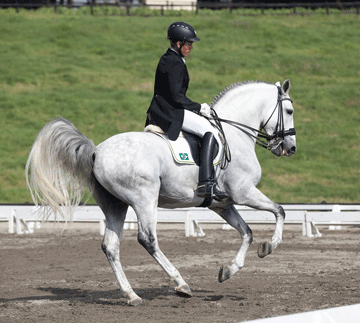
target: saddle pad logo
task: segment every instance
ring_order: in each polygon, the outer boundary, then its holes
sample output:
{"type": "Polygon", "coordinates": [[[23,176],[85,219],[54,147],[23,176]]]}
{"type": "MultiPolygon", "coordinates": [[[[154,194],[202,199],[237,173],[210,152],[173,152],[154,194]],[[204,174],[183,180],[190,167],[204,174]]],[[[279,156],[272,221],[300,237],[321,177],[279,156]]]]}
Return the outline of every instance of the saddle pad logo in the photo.
{"type": "Polygon", "coordinates": [[[179,153],[180,159],[183,160],[189,160],[189,157],[187,153],[179,153]]]}

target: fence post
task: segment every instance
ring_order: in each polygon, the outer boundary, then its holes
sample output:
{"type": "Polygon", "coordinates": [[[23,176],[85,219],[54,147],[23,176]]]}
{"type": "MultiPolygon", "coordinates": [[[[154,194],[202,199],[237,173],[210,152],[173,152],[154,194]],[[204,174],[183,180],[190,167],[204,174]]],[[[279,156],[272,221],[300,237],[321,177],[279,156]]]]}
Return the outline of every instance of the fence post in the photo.
{"type": "Polygon", "coordinates": [[[161,16],[164,16],[164,7],[162,4],[161,9],[161,16]]]}
{"type": "Polygon", "coordinates": [[[198,14],[199,8],[199,3],[197,0],[196,7],[196,14],[198,14]]]}
{"type": "Polygon", "coordinates": [[[105,229],[106,223],[105,225],[105,220],[99,220],[99,224],[100,226],[99,231],[100,229],[100,234],[102,237],[105,233],[105,229]]]}
{"type": "Polygon", "coordinates": [[[193,236],[194,232],[193,224],[191,219],[190,218],[189,211],[185,211],[185,237],[188,237],[193,236]]]}
{"type": "Polygon", "coordinates": [[[21,234],[23,233],[22,230],[20,218],[16,216],[16,210],[14,210],[14,215],[16,223],[16,234],[21,234]]]}
{"type": "Polygon", "coordinates": [[[91,8],[91,15],[93,15],[93,2],[92,0],[90,4],[91,8]]]}
{"type": "Polygon", "coordinates": [[[293,9],[293,14],[296,15],[297,13],[297,9],[295,5],[293,9]]]}
{"type": "Polygon", "coordinates": [[[307,223],[306,219],[307,211],[304,211],[304,216],[302,224],[302,235],[305,236],[307,235],[307,228],[306,221],[307,223]]]}
{"type": "Polygon", "coordinates": [[[9,233],[13,234],[14,232],[14,226],[15,214],[15,210],[11,209],[10,216],[8,224],[8,233],[9,233]]]}
{"type": "Polygon", "coordinates": [[[130,5],[128,4],[127,3],[126,8],[127,16],[131,15],[130,14],[130,5]]]}

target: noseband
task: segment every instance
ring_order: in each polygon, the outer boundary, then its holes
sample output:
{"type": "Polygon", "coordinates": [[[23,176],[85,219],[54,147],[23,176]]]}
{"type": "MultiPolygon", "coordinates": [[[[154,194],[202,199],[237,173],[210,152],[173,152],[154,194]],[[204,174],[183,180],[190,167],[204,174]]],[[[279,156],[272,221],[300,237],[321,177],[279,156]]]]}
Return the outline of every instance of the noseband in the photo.
{"type": "Polygon", "coordinates": [[[215,123],[214,126],[221,132],[225,142],[225,158],[226,162],[222,168],[225,168],[226,163],[230,162],[231,158],[230,153],[225,136],[221,123],[223,122],[228,124],[240,130],[246,134],[250,137],[254,138],[257,144],[264,148],[269,150],[273,150],[280,146],[287,136],[292,136],[296,134],[295,128],[291,128],[287,130],[284,129],[284,125],[283,106],[282,102],[287,101],[294,102],[289,98],[282,98],[283,93],[281,87],[277,86],[278,90],[278,94],[277,103],[272,113],[268,119],[262,127],[258,130],[247,125],[230,120],[224,119],[219,118],[215,110],[212,108],[212,119],[215,123]],[[264,129],[274,114],[277,108],[278,110],[278,118],[274,133],[271,135],[266,134],[264,129]],[[249,130],[254,131],[257,135],[252,134],[249,130]],[[262,140],[265,139],[266,141],[262,140]]]}

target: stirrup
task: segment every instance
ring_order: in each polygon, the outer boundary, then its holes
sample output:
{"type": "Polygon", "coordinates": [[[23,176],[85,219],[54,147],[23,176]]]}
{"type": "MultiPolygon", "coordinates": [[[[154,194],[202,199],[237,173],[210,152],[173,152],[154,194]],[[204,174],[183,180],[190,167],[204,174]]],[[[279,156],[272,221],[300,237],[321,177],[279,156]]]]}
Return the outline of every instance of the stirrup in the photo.
{"type": "Polygon", "coordinates": [[[218,201],[222,201],[221,200],[229,197],[229,195],[225,192],[221,191],[216,187],[216,183],[209,182],[198,186],[197,191],[197,196],[203,198],[212,198],[218,201]]]}

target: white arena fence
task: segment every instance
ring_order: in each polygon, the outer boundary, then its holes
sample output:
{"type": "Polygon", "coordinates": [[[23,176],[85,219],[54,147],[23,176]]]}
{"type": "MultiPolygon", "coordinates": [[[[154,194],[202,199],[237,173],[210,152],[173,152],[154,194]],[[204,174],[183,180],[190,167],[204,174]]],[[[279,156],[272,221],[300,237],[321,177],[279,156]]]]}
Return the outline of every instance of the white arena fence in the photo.
{"type": "MultiPolygon", "coordinates": [[[[360,205],[338,204],[282,204],[286,213],[285,225],[290,224],[302,225],[302,230],[303,236],[312,237],[322,237],[317,225],[329,225],[329,229],[338,229],[343,225],[360,225],[360,205]]],[[[199,208],[169,209],[165,209],[159,208],[157,213],[158,223],[175,223],[184,224],[186,237],[195,236],[204,236],[205,234],[201,226],[203,224],[222,224],[222,229],[232,229],[221,217],[214,212],[207,209],[199,208]]],[[[40,228],[41,222],[38,218],[38,211],[35,205],[0,205],[0,221],[4,222],[8,222],[8,232],[17,234],[28,233],[33,233],[36,228],[40,228]]],[[[88,206],[81,206],[76,209],[73,215],[73,222],[95,222],[99,223],[100,234],[103,234],[105,230],[105,218],[99,207],[94,205],[88,206]]],[[[238,206],[237,209],[245,221],[249,224],[275,224],[275,218],[273,214],[269,212],[257,210],[244,206],[238,206]]],[[[126,218],[124,229],[134,229],[137,222],[136,215],[132,208],[129,208],[126,218]]],[[[54,221],[54,216],[50,216],[49,221],[54,221]]]]}
{"type": "Polygon", "coordinates": [[[360,319],[360,304],[356,304],[354,305],[350,305],[339,307],[308,312],[301,313],[269,318],[262,319],[250,321],[243,321],[249,323],[359,323],[360,319]]]}
{"type": "Polygon", "coordinates": [[[360,304],[356,304],[354,305],[350,305],[309,312],[287,315],[282,316],[274,317],[252,321],[244,321],[247,323],[359,323],[360,313],[360,304]]]}

